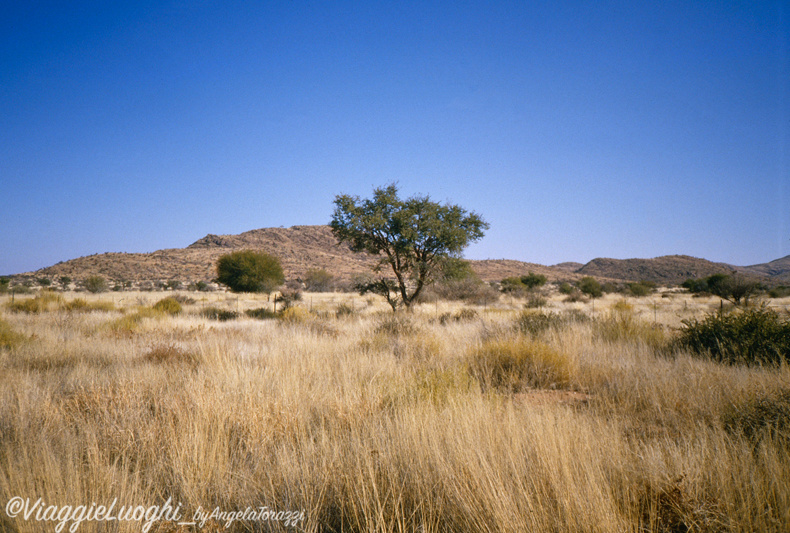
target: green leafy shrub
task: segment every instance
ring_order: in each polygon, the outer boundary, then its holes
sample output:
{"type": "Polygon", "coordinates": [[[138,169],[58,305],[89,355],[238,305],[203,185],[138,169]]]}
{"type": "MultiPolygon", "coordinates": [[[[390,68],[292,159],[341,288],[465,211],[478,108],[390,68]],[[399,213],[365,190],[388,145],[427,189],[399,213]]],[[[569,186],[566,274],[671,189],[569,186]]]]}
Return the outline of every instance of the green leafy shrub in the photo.
{"type": "Polygon", "coordinates": [[[572,293],[574,291],[574,287],[568,282],[563,282],[559,285],[558,289],[561,294],[568,295],[572,293]]]}
{"type": "Polygon", "coordinates": [[[482,390],[494,389],[509,392],[517,392],[529,387],[550,388],[560,388],[569,385],[572,373],[570,361],[565,355],[547,345],[522,336],[509,339],[491,339],[473,351],[469,357],[468,364],[470,374],[479,382],[482,390]]]}
{"type": "Polygon", "coordinates": [[[509,277],[501,280],[500,285],[501,291],[505,293],[518,294],[526,291],[526,286],[522,283],[521,278],[517,277],[509,277]]]}
{"type": "Polygon", "coordinates": [[[696,279],[688,279],[681,285],[692,293],[701,294],[712,294],[721,298],[729,301],[737,305],[748,305],[749,299],[761,289],[760,283],[753,279],[738,273],[734,273],[731,275],[719,273],[704,278],[696,279]]]}
{"type": "Polygon", "coordinates": [[[153,309],[160,312],[171,315],[176,315],[182,312],[182,306],[175,298],[171,297],[167,297],[160,300],[153,305],[153,309]]]}
{"type": "Polygon", "coordinates": [[[578,287],[581,292],[593,298],[599,298],[603,293],[602,288],[600,284],[595,278],[588,276],[581,278],[578,284],[578,287]]]}
{"type": "Polygon", "coordinates": [[[699,354],[708,355],[717,361],[728,362],[761,363],[778,363],[782,361],[790,362],[790,323],[786,318],[782,319],[777,312],[764,306],[757,308],[731,312],[711,314],[703,320],[692,319],[683,321],[683,327],[678,341],[679,345],[699,354]]]}
{"type": "Polygon", "coordinates": [[[632,296],[639,297],[643,297],[648,295],[655,289],[655,284],[650,282],[642,281],[641,282],[631,283],[628,284],[628,291],[632,296]]]}
{"type": "Polygon", "coordinates": [[[270,293],[284,282],[284,276],[281,264],[278,258],[268,254],[255,252],[251,250],[243,250],[221,256],[217,262],[218,282],[228,286],[234,292],[256,292],[270,293]]]}
{"type": "Polygon", "coordinates": [[[540,274],[536,274],[532,272],[529,272],[528,275],[523,276],[522,275],[520,279],[521,283],[529,289],[532,289],[540,287],[546,284],[547,280],[547,276],[540,274]]]}

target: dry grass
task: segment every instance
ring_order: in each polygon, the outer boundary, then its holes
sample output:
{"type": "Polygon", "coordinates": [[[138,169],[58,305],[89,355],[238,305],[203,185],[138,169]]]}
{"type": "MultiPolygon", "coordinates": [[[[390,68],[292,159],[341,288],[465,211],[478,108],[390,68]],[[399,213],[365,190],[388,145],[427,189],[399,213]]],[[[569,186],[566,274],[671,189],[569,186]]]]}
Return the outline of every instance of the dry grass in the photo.
{"type": "MultiPolygon", "coordinates": [[[[153,312],[156,295],[124,295],[108,309],[75,314],[62,304],[27,314],[0,305],[0,334],[17,340],[0,344],[0,504],[16,496],[44,499],[48,504],[119,503],[149,506],[173,498],[190,518],[196,508],[238,510],[253,506],[306,511],[298,531],[558,531],[790,531],[789,368],[727,366],[665,349],[682,319],[704,315],[714,303],[704,299],[648,297],[623,303],[609,296],[593,303],[564,303],[552,296],[541,319],[535,311],[524,317],[521,302],[509,300],[493,306],[464,308],[442,302],[426,305],[410,315],[393,317],[382,302],[349,295],[311,295],[280,320],[256,320],[242,312],[266,306],[266,299],[207,295],[177,315],[153,312]],[[203,308],[238,313],[238,318],[220,322],[200,315],[203,308]]],[[[202,531],[246,531],[293,530],[275,522],[237,522],[227,529],[217,520],[202,531]]],[[[38,532],[43,524],[0,514],[0,531],[38,532]]],[[[83,522],[78,531],[141,531],[141,524],[83,522]]],[[[189,531],[174,524],[160,524],[160,531],[189,531]]]]}

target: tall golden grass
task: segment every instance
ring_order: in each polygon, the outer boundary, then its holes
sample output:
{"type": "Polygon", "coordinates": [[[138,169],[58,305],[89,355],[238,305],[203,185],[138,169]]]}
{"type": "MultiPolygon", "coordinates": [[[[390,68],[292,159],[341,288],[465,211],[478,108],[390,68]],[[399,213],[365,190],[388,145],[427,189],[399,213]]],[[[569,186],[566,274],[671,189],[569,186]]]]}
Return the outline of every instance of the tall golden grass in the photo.
{"type": "MultiPolygon", "coordinates": [[[[609,297],[590,304],[547,303],[552,326],[525,331],[520,301],[467,309],[435,302],[397,318],[381,303],[346,295],[310,295],[283,319],[214,321],[200,313],[209,306],[238,311],[266,306],[262,299],[211,295],[173,315],[153,311],[154,296],[126,294],[112,305],[68,304],[69,296],[46,304],[0,305],[0,354],[0,505],[17,496],[56,505],[122,502],[128,505],[160,505],[169,498],[181,504],[187,518],[198,508],[305,510],[298,531],[430,532],[483,531],[499,532],[790,531],[790,368],[726,366],[667,348],[681,319],[706,313],[716,302],[682,296],[633,300],[624,305],[609,297]]],[[[9,517],[0,509],[0,531],[43,532],[42,522],[9,517]]],[[[78,531],[141,531],[140,523],[85,522],[78,531]]],[[[239,521],[227,531],[294,530],[280,522],[239,521]]],[[[197,528],[160,522],[158,531],[191,531],[197,528]]],[[[202,530],[225,531],[223,523],[212,520],[202,530]]]]}

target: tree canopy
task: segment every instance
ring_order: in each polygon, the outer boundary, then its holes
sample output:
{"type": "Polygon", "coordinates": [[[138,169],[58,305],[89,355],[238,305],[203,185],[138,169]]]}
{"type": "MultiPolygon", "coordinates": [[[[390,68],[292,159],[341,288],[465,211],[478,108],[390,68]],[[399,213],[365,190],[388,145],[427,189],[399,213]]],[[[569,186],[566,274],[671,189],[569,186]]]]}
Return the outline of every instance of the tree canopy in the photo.
{"type": "Polygon", "coordinates": [[[425,286],[431,282],[434,273],[445,258],[458,256],[469,244],[482,238],[489,225],[478,215],[455,205],[435,203],[427,196],[415,196],[402,201],[398,196],[397,185],[391,184],[385,187],[375,189],[371,199],[361,199],[357,196],[339,195],[335,198],[335,209],[330,225],[335,236],[341,242],[347,242],[354,252],[365,252],[382,257],[375,271],[380,272],[383,266],[390,265],[395,278],[380,277],[370,280],[359,288],[363,292],[373,292],[385,296],[394,310],[399,304],[409,307],[425,286]]]}

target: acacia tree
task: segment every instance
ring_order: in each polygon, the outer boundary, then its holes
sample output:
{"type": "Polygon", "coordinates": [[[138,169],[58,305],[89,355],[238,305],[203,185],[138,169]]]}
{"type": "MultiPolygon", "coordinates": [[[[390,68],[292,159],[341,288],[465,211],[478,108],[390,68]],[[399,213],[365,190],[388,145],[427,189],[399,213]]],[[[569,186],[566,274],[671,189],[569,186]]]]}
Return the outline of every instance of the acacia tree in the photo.
{"type": "Polygon", "coordinates": [[[379,276],[360,285],[360,292],[372,292],[384,296],[395,312],[399,304],[409,308],[425,286],[431,282],[433,275],[445,258],[459,255],[467,245],[482,238],[489,225],[478,215],[455,205],[435,203],[427,196],[415,196],[405,200],[399,199],[396,185],[392,184],[385,187],[374,189],[373,198],[363,200],[356,196],[338,195],[335,199],[335,210],[330,224],[333,233],[339,242],[347,242],[354,252],[367,252],[382,258],[373,271],[378,272],[387,265],[392,269],[395,279],[379,276]]]}

